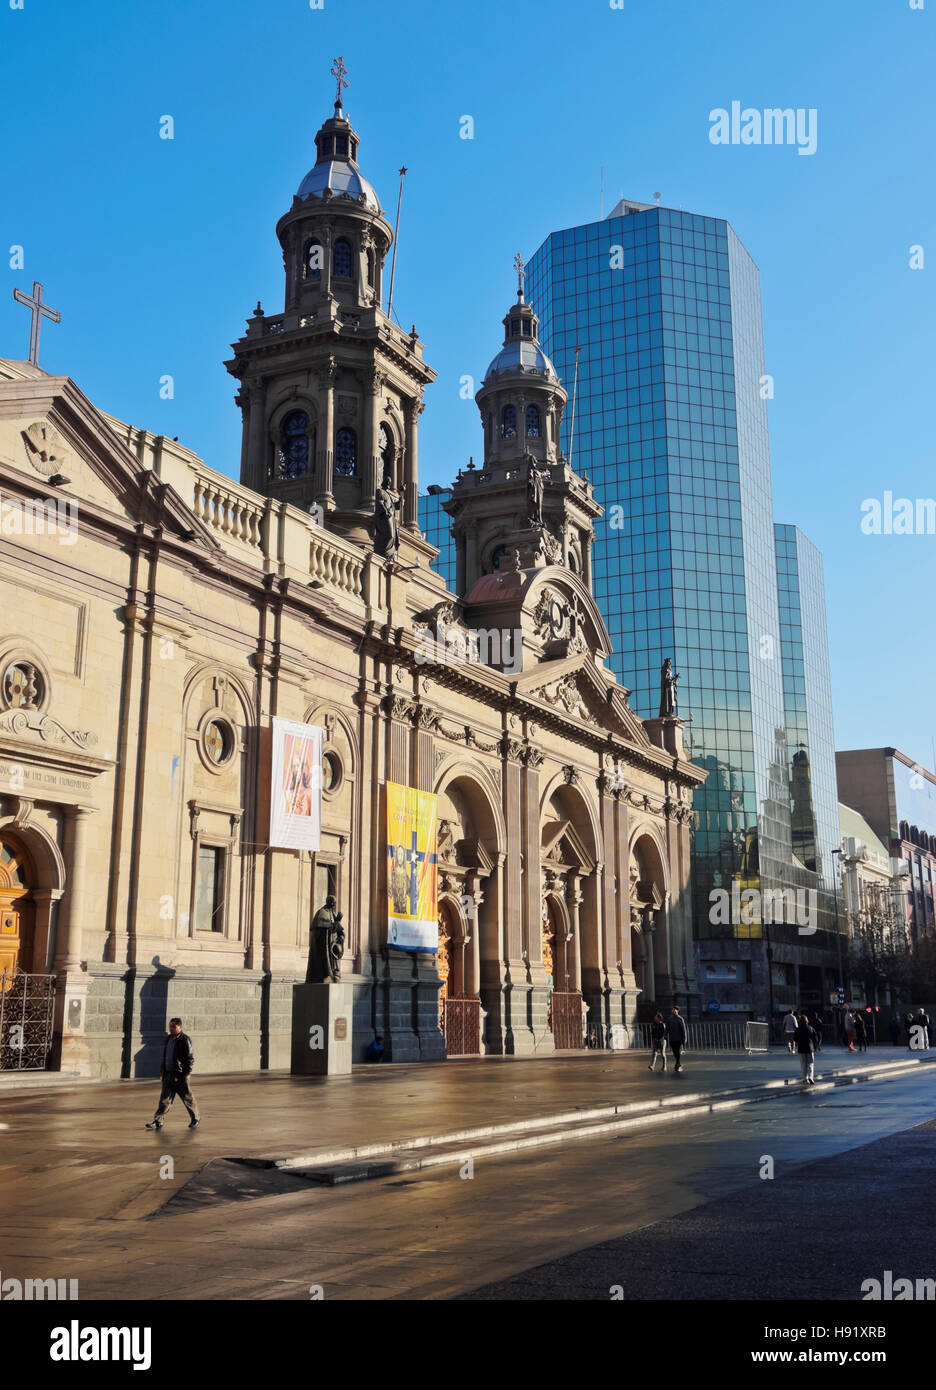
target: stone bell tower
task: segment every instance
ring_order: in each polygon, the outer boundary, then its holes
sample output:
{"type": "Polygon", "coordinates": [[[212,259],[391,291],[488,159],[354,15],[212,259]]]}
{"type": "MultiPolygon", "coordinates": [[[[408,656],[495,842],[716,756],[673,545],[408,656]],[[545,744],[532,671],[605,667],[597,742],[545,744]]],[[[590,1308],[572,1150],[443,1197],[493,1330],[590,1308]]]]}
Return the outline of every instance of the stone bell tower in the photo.
{"type": "Polygon", "coordinates": [[[418,531],[418,419],[423,407],[423,391],[436,374],[423,360],[419,338],[396,327],[382,308],[384,268],[394,234],[373,188],[359,170],[359,137],[342,109],[345,66],[339,58],[331,71],[338,81],[334,112],[315,135],[316,160],[276,227],[285,269],[284,312],[266,315],[259,303],[226,368],[241,383],[236,398],[243,415],[241,481],[250,488],[319,515],[325,526],[365,546],[374,543],[375,494],[386,479],[397,508],[402,560],[432,554],[418,531]]]}
{"type": "Polygon", "coordinates": [[[504,318],[504,344],[490,365],[475,398],[480,410],[484,445],[483,467],[460,470],[444,508],[452,518],[456,553],[456,590],[460,597],[468,595],[482,576],[506,569],[536,569],[553,564],[563,565],[591,588],[592,521],[601,513],[589,483],[572,471],[559,448],[560,426],[568,396],[538,340],[538,316],[525,300],[523,262],[519,255],[515,259],[518,275],[518,297],[504,318]]]}

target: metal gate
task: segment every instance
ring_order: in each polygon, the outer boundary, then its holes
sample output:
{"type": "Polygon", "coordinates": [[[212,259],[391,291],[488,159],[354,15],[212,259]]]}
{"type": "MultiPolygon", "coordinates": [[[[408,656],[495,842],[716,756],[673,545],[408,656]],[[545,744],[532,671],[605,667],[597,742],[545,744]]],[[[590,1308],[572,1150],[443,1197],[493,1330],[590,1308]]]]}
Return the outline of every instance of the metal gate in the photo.
{"type": "Polygon", "coordinates": [[[481,1003],[476,999],[454,999],[446,998],[444,1002],[444,1033],[447,1057],[480,1055],[480,1025],[481,1003]]]}
{"type": "Polygon", "coordinates": [[[584,1045],[582,1010],[582,996],[578,993],[559,993],[554,991],[551,996],[551,1023],[555,1049],[581,1049],[584,1045]]]}
{"type": "Polygon", "coordinates": [[[47,1065],[52,1043],[55,984],[55,976],[2,972],[0,976],[0,1070],[44,1070],[47,1065]]]}

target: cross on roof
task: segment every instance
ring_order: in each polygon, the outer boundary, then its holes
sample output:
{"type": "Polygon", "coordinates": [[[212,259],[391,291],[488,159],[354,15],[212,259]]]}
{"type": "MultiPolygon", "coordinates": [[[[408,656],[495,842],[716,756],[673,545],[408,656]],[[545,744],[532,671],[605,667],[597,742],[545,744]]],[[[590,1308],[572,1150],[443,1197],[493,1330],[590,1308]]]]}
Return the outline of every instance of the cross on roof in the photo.
{"type": "Polygon", "coordinates": [[[519,251],[515,256],[513,263],[517,271],[518,277],[518,300],[522,301],[524,296],[525,276],[525,263],[519,251]]]}
{"type": "Polygon", "coordinates": [[[330,70],[331,75],[336,78],[336,98],[335,105],[336,109],[340,109],[342,105],[342,89],[347,88],[349,84],[345,79],[345,75],[348,70],[344,64],[342,55],[333,60],[333,65],[330,70]]]}
{"type": "Polygon", "coordinates": [[[42,284],[34,281],[32,297],[14,288],[13,297],[16,302],[31,308],[30,344],[28,360],[33,366],[38,366],[38,360],[41,320],[43,316],[58,324],[61,320],[60,313],[42,303],[42,284]]]}

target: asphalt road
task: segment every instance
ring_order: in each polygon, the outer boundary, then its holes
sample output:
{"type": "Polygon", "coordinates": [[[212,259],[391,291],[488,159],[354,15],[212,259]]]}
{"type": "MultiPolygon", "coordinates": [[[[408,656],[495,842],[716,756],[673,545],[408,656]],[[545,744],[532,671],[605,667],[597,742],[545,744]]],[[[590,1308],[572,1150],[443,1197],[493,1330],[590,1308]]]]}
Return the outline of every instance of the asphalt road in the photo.
{"type": "MultiPolygon", "coordinates": [[[[127,1165],[155,1162],[98,1146],[92,1163],[83,1134],[88,1097],[31,1097],[1,1111],[7,1123],[0,1170],[0,1268],[5,1276],[78,1278],[80,1299],[307,1300],[320,1290],[327,1300],[447,1299],[459,1297],[608,1299],[613,1285],[627,1298],[860,1298],[860,1280],[888,1267],[910,1277],[936,1276],[936,1256],[930,1262],[936,1125],[921,1129],[936,1116],[936,1078],[927,1071],[909,1078],[787,1095],[736,1110],[473,1164],[473,1174],[453,1167],[341,1188],[296,1188],[273,1193],[259,1176],[255,1196],[226,1201],[223,1192],[198,1204],[153,1202],[153,1182],[128,1184],[127,1165]],[[761,1179],[765,1155],[773,1160],[774,1178],[761,1179]],[[10,1144],[28,1140],[28,1163],[10,1144]]],[[[174,1116],[179,1134],[155,1136],[155,1146],[198,1170],[197,1150],[174,1116]]]]}

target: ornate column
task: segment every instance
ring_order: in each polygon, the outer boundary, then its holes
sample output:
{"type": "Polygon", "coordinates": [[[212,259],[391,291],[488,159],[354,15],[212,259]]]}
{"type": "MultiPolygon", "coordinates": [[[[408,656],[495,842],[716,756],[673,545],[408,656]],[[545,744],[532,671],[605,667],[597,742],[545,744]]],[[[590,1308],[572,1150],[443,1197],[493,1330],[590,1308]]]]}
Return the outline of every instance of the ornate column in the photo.
{"type": "Polygon", "coordinates": [[[569,973],[569,989],[573,992],[581,992],[581,944],[580,911],[583,898],[583,893],[579,883],[579,875],[577,871],[572,871],[569,876],[569,884],[567,896],[571,915],[571,969],[569,973]]]}
{"type": "Polygon", "coordinates": [[[53,1054],[62,1072],[75,1075],[90,1075],[90,1054],[84,1037],[87,993],[90,981],[82,966],[83,925],[86,908],[87,822],[94,808],[72,806],[64,808],[66,822],[65,853],[67,880],[62,905],[54,966],[56,981],[53,1054]]]}
{"type": "Polygon", "coordinates": [[[365,374],[365,390],[361,447],[362,455],[362,482],[361,507],[369,512],[374,510],[376,489],[380,467],[377,436],[380,394],[385,381],[384,376],[374,367],[365,374]]]}
{"type": "Polygon", "coordinates": [[[424,402],[418,397],[404,401],[405,443],[404,470],[402,488],[402,524],[406,529],[413,531],[418,529],[418,450],[417,446],[418,424],[418,416],[422,411],[424,402]]]}
{"type": "Polygon", "coordinates": [[[319,447],[319,461],[316,500],[327,511],[334,508],[334,490],[333,477],[334,455],[334,389],[337,376],[337,364],[334,357],[329,357],[321,374],[321,384],[324,395],[323,426],[324,437],[319,447]]]}

